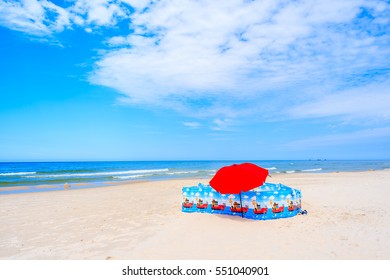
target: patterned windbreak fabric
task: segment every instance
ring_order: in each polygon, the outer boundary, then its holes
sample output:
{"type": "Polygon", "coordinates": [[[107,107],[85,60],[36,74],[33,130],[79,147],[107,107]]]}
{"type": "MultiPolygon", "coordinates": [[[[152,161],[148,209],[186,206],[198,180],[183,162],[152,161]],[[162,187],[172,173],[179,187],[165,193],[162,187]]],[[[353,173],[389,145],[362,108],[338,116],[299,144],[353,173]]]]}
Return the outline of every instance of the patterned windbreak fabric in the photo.
{"type": "Polygon", "coordinates": [[[241,203],[240,200],[240,194],[221,194],[208,185],[199,184],[198,186],[182,187],[182,212],[196,212],[220,214],[242,216],[245,218],[262,220],[293,217],[298,214],[301,209],[301,193],[299,190],[280,184],[264,183],[263,185],[250,191],[241,193],[241,203]]]}

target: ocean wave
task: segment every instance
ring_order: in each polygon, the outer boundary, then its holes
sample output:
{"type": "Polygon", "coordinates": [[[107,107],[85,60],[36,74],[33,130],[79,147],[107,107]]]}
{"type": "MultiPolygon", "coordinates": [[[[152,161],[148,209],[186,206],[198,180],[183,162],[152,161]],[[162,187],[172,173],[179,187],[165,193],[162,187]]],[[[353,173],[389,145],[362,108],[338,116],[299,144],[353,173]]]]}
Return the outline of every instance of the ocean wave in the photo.
{"type": "Polygon", "coordinates": [[[289,170],[291,171],[284,171],[288,174],[295,173],[297,171],[293,170],[289,170]]]}
{"type": "Polygon", "coordinates": [[[8,173],[0,173],[0,176],[16,176],[31,175],[36,174],[36,172],[10,172],[8,173]]]}
{"type": "Polygon", "coordinates": [[[302,172],[313,172],[320,171],[323,169],[321,168],[318,168],[314,169],[310,169],[302,170],[302,172]]]}
{"type": "Polygon", "coordinates": [[[278,168],[274,167],[269,167],[271,168],[266,168],[264,169],[271,170],[276,170],[278,168]]]}
{"type": "Polygon", "coordinates": [[[117,179],[123,180],[144,177],[148,175],[143,175],[139,174],[137,175],[121,176],[115,176],[112,178],[117,179]]]}
{"type": "Polygon", "coordinates": [[[201,171],[178,171],[174,172],[168,172],[165,174],[170,175],[185,174],[191,174],[198,173],[201,171]]]}
{"type": "Polygon", "coordinates": [[[82,177],[103,176],[123,175],[130,174],[139,174],[156,173],[169,171],[169,169],[149,169],[145,170],[136,170],[120,171],[106,172],[86,173],[78,173],[58,174],[44,174],[46,175],[41,174],[30,176],[24,176],[22,177],[29,178],[48,178],[69,177],[82,177]]]}

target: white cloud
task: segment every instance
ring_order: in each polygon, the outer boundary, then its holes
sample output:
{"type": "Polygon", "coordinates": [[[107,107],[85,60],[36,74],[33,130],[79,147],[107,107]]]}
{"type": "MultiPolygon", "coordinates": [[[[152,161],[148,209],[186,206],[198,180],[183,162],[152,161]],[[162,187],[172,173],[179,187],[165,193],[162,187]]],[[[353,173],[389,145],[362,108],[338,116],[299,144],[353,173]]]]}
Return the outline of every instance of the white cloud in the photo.
{"type": "Polygon", "coordinates": [[[289,142],[286,146],[291,147],[295,149],[308,149],[314,147],[336,146],[343,145],[358,144],[367,142],[372,143],[373,140],[378,139],[382,140],[390,139],[390,127],[380,127],[376,128],[363,129],[356,131],[351,132],[337,133],[306,138],[289,142]]]}
{"type": "Polygon", "coordinates": [[[218,118],[213,120],[213,125],[211,128],[211,130],[220,131],[228,131],[230,130],[232,125],[236,122],[230,119],[222,119],[218,118]]]}
{"type": "Polygon", "coordinates": [[[390,84],[388,80],[384,82],[377,82],[357,88],[338,91],[324,95],[317,95],[299,105],[298,105],[288,111],[290,115],[295,118],[310,118],[317,117],[340,116],[345,116],[359,118],[373,118],[390,119],[390,84]]]}
{"type": "Polygon", "coordinates": [[[183,125],[192,129],[196,129],[200,127],[202,125],[198,122],[184,122],[183,125]]]}
{"type": "Polygon", "coordinates": [[[50,35],[52,31],[61,31],[70,24],[67,12],[62,8],[49,1],[41,0],[43,1],[33,0],[23,0],[18,2],[14,1],[0,1],[0,24],[9,28],[39,36],[46,36],[50,35]]]}
{"type": "MultiPolygon", "coordinates": [[[[90,80],[94,83],[117,89],[126,97],[121,100],[127,103],[170,107],[190,116],[205,117],[216,116],[214,130],[223,130],[225,120],[244,115],[261,115],[267,119],[278,117],[310,117],[299,113],[302,101],[307,104],[318,102],[317,107],[337,99],[341,103],[341,98],[334,96],[345,87],[345,95],[349,95],[352,104],[361,102],[361,98],[353,92],[369,79],[364,76],[373,70],[387,68],[389,52],[388,43],[389,36],[383,32],[388,27],[385,15],[389,13],[389,5],[380,1],[256,1],[185,1],[172,0],[156,2],[146,11],[131,14],[133,32],[123,36],[110,38],[107,42],[115,48],[104,55],[96,64],[96,68],[90,80]],[[375,22],[361,14],[362,6],[379,20],[375,22]]],[[[375,97],[382,97],[390,87],[386,86],[381,93],[371,92],[375,97]]],[[[378,98],[372,98],[373,106],[383,107],[378,98]]],[[[379,111],[374,110],[372,116],[379,111]]]]}
{"type": "Polygon", "coordinates": [[[116,24],[118,19],[120,19],[126,16],[126,9],[120,7],[120,1],[100,0],[95,0],[91,1],[87,0],[77,0],[74,5],[69,8],[70,13],[76,18],[75,22],[80,25],[89,25],[91,24],[99,26],[111,26],[116,24]]]}
{"type": "MultiPolygon", "coordinates": [[[[69,1],[65,7],[61,7],[48,0],[32,0],[10,1],[0,0],[0,25],[35,36],[49,36],[56,32],[60,32],[65,28],[71,28],[75,26],[85,27],[85,31],[89,33],[92,32],[91,27],[112,26],[114,28],[118,21],[129,18],[130,11],[129,7],[123,4],[131,5],[132,4],[138,6],[132,1],[108,0],[79,0],[69,1]]],[[[146,1],[141,1],[145,4],[149,3],[146,1]]]]}
{"type": "Polygon", "coordinates": [[[120,46],[127,45],[128,43],[127,39],[125,38],[127,37],[119,36],[115,36],[110,38],[107,40],[108,45],[113,46],[120,46]]]}
{"type": "Polygon", "coordinates": [[[121,2],[127,3],[128,4],[134,8],[140,10],[144,9],[145,8],[150,4],[151,0],[122,0],[121,2]]]}
{"type": "Polygon", "coordinates": [[[239,117],[254,116],[259,119],[307,118],[336,116],[348,117],[388,119],[387,106],[390,84],[383,81],[384,77],[388,77],[390,29],[390,3],[378,0],[365,1],[361,0],[301,0],[297,1],[277,0],[272,1],[216,0],[162,0],[158,1],[114,0],[76,0],[68,2],[62,7],[46,0],[0,1],[0,25],[36,36],[48,37],[67,28],[81,27],[89,33],[103,26],[117,29],[117,22],[128,20],[129,29],[106,39],[107,50],[102,51],[89,80],[93,83],[113,88],[122,93],[121,101],[125,103],[170,108],[192,117],[214,119],[211,130],[229,130],[239,117]]]}

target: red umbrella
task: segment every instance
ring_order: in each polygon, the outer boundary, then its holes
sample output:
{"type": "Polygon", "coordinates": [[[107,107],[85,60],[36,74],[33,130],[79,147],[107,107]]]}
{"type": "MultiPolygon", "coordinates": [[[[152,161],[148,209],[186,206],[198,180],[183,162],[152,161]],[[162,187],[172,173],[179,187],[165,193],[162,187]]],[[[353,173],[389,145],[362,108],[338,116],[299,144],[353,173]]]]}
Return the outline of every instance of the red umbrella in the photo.
{"type": "Polygon", "coordinates": [[[268,170],[251,163],[242,163],[244,164],[240,164],[240,166],[255,173],[256,174],[256,178],[254,182],[254,183],[256,186],[257,187],[263,185],[269,173],[268,170]]]}
{"type": "MultiPolygon", "coordinates": [[[[230,166],[226,166],[219,169],[211,180],[210,184],[214,189],[223,194],[240,194],[240,200],[241,208],[242,210],[241,193],[243,191],[248,191],[259,186],[263,185],[268,175],[268,170],[251,163],[244,163],[242,164],[235,164],[230,166]]],[[[243,218],[243,214],[241,211],[242,216],[243,218]]]]}
{"type": "Polygon", "coordinates": [[[265,181],[268,174],[268,170],[251,163],[245,163],[241,164],[235,164],[230,166],[226,166],[219,169],[211,180],[210,184],[214,189],[223,194],[238,194],[243,191],[248,191],[252,189],[262,185],[265,181]]]}

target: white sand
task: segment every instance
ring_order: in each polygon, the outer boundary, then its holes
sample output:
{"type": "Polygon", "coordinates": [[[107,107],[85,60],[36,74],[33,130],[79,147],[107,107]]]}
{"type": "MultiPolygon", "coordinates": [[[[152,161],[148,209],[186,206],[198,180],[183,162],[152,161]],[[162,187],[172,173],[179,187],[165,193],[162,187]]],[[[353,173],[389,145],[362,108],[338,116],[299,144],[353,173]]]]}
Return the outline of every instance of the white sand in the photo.
{"type": "Polygon", "coordinates": [[[277,220],[257,221],[222,215],[181,212],[181,188],[186,185],[195,185],[199,182],[208,183],[208,180],[177,180],[157,182],[144,182],[100,188],[6,195],[0,195],[0,259],[390,259],[390,214],[388,205],[390,198],[390,171],[369,171],[363,172],[320,174],[294,174],[274,175],[270,182],[279,182],[302,190],[303,198],[303,207],[309,215],[277,220]]]}

